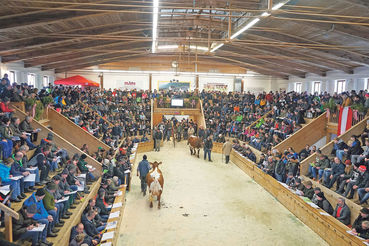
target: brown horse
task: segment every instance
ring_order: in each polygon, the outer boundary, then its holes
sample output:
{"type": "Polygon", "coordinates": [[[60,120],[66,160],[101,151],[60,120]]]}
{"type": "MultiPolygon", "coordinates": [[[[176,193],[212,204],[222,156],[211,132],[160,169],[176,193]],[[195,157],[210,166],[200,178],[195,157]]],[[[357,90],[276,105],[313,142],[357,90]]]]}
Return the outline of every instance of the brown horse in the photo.
{"type": "Polygon", "coordinates": [[[197,150],[197,157],[199,158],[200,147],[201,149],[203,146],[203,142],[201,138],[191,135],[188,139],[187,145],[190,145],[190,149],[191,155],[196,155],[196,148],[197,150]]]}
{"type": "Polygon", "coordinates": [[[149,189],[150,199],[150,208],[154,207],[153,206],[153,196],[156,196],[158,201],[158,209],[160,209],[160,200],[163,189],[164,179],[161,171],[158,167],[158,165],[162,164],[162,162],[154,162],[149,164],[152,166],[152,171],[149,172],[146,177],[146,181],[148,185],[149,189]]]}

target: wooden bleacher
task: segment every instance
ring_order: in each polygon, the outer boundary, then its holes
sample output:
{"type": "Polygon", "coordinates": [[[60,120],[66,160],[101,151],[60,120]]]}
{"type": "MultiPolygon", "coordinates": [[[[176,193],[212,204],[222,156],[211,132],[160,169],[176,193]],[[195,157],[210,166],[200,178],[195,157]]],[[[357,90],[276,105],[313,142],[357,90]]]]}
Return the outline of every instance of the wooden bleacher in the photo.
{"type": "Polygon", "coordinates": [[[59,113],[55,110],[49,107],[48,112],[48,119],[53,130],[55,132],[62,136],[67,140],[79,148],[81,148],[84,143],[88,145],[91,152],[97,152],[98,147],[102,147],[106,152],[111,148],[99,139],[94,136],[80,127],[63,115],[59,113]]]}

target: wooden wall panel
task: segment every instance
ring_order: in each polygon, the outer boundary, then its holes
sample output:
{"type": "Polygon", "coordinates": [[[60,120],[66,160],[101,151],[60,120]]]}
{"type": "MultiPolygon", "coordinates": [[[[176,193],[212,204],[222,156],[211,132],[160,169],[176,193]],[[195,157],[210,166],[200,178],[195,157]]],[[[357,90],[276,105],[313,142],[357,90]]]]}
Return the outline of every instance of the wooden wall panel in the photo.
{"type": "Polygon", "coordinates": [[[87,132],[70,120],[64,116],[53,109],[48,109],[48,119],[53,130],[53,131],[62,136],[69,142],[80,148],[85,144],[87,144],[91,153],[97,151],[99,147],[103,147],[107,152],[110,148],[110,147],[95,137],[91,134],[87,132]]]}
{"type": "Polygon", "coordinates": [[[296,152],[300,152],[307,144],[312,145],[322,138],[326,135],[326,127],[328,119],[327,120],[326,114],[322,114],[317,118],[312,121],[289,137],[274,147],[273,149],[278,149],[279,152],[282,152],[289,147],[293,147],[296,152]]]}

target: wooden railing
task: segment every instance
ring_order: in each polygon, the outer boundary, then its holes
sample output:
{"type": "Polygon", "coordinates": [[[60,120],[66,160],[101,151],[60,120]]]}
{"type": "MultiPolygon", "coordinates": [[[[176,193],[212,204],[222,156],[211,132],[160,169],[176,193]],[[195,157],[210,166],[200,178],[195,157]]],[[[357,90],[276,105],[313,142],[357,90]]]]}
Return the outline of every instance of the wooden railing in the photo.
{"type": "Polygon", "coordinates": [[[259,121],[263,119],[264,121],[266,117],[267,118],[272,112],[273,114],[273,110],[270,110],[261,117],[248,126],[248,128],[249,130],[259,122],[261,122],[259,121]]]}
{"type": "Polygon", "coordinates": [[[281,153],[289,147],[293,147],[296,152],[300,152],[307,144],[311,145],[315,143],[320,139],[326,135],[326,131],[327,119],[326,114],[322,114],[316,118],[306,125],[272,148],[277,150],[281,153]]]}

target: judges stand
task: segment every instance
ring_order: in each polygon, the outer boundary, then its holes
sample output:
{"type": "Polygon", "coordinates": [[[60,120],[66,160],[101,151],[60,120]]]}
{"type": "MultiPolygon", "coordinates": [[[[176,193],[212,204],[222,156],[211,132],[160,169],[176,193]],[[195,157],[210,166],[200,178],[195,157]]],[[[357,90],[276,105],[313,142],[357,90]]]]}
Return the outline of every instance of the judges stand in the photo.
{"type": "MultiPolygon", "coordinates": [[[[19,218],[19,214],[13,210],[2,203],[0,203],[0,211],[3,211],[5,216],[5,239],[10,242],[13,242],[12,221],[12,218],[15,218],[17,221],[19,218]]],[[[10,194],[9,195],[10,197],[10,194]]]]}

